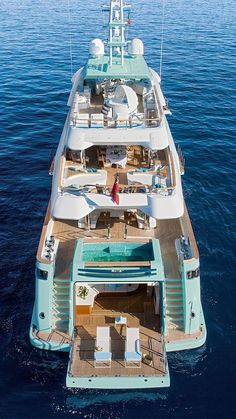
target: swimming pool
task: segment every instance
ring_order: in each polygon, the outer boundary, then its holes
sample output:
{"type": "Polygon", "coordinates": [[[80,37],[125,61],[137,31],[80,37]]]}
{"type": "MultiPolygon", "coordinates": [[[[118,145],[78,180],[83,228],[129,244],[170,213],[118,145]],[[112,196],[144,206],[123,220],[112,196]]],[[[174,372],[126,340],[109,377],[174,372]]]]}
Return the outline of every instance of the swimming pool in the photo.
{"type": "Polygon", "coordinates": [[[82,251],[82,260],[85,262],[101,262],[105,262],[142,261],[150,261],[154,260],[154,255],[152,242],[146,243],[140,243],[130,242],[126,243],[122,242],[112,242],[110,243],[84,243],[82,251]]]}

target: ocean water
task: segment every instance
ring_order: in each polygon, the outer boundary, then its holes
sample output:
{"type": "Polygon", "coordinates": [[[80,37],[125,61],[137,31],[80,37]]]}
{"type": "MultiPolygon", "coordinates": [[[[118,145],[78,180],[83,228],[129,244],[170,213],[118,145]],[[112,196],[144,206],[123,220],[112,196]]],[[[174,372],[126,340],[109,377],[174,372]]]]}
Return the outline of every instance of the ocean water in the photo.
{"type": "MultiPolygon", "coordinates": [[[[50,158],[56,149],[67,112],[66,104],[70,88],[70,38],[72,43],[74,71],[85,63],[90,39],[95,36],[102,36],[102,17],[99,9],[100,1],[64,0],[0,0],[0,135],[1,181],[0,185],[1,223],[0,354],[0,419],[70,418],[75,417],[121,419],[162,418],[226,419],[236,418],[235,391],[236,367],[236,328],[235,203],[235,128],[236,52],[235,47],[236,23],[235,0],[174,0],[166,2],[163,68],[163,88],[173,114],[169,121],[175,140],[183,149],[186,159],[186,173],[183,179],[185,195],[201,255],[201,272],[202,300],[208,331],[207,342],[201,349],[168,354],[171,379],[171,388],[164,390],[136,391],[72,391],[64,387],[68,355],[36,350],[29,344],[28,333],[34,298],[34,268],[36,251],[45,211],[50,194],[51,179],[48,175],[50,158]],[[67,11],[70,2],[71,16],[67,11]]],[[[161,1],[132,1],[134,8],[129,34],[144,39],[146,59],[153,68],[159,70],[161,19],[161,1]]]]}

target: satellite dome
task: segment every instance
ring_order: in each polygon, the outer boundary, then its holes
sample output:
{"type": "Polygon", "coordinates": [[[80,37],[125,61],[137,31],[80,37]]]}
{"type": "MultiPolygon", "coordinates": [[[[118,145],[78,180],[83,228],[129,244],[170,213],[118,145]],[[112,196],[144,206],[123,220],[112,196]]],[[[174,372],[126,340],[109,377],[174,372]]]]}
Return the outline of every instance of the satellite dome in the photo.
{"type": "Polygon", "coordinates": [[[130,55],[135,56],[143,55],[144,53],[144,47],[143,43],[140,39],[136,38],[132,40],[128,46],[128,51],[130,55]]]}
{"type": "Polygon", "coordinates": [[[90,43],[89,51],[90,55],[97,56],[104,55],[104,44],[102,40],[97,38],[95,39],[93,39],[90,43]]]}

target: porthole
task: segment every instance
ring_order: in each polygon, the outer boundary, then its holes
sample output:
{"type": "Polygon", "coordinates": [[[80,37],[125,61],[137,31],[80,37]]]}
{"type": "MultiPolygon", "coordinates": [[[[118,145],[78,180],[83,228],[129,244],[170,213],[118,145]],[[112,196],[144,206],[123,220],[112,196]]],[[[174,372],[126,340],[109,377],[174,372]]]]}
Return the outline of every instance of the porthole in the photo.
{"type": "Polygon", "coordinates": [[[37,278],[43,280],[47,280],[48,278],[48,271],[42,270],[38,268],[37,267],[36,274],[37,278]]]}
{"type": "Polygon", "coordinates": [[[40,312],[39,316],[40,318],[41,319],[45,319],[45,313],[44,312],[40,312]]]}

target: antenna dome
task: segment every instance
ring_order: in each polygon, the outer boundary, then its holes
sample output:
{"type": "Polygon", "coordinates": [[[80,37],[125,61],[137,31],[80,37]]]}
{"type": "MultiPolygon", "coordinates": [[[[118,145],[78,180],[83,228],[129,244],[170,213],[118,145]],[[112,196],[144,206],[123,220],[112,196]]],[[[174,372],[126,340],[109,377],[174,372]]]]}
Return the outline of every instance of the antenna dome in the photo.
{"type": "Polygon", "coordinates": [[[130,43],[128,46],[128,51],[130,55],[135,56],[143,55],[144,53],[144,47],[143,42],[139,39],[138,38],[134,38],[130,43]]]}
{"type": "Polygon", "coordinates": [[[102,40],[97,38],[95,39],[94,39],[90,42],[89,53],[94,56],[97,56],[104,55],[104,44],[102,40]]]}

